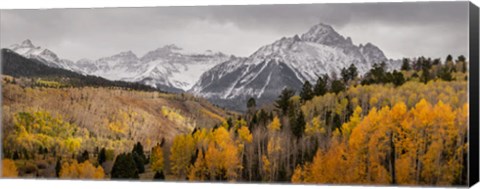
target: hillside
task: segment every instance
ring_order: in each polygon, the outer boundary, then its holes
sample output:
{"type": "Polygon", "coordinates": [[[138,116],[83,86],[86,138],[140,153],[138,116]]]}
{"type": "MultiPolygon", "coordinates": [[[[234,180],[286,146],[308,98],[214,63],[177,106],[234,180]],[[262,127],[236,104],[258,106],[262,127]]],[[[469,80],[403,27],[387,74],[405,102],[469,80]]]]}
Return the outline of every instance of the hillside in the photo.
{"type": "Polygon", "coordinates": [[[93,86],[98,87],[102,86],[107,87],[117,87],[133,89],[140,90],[153,91],[157,89],[137,83],[132,83],[121,81],[111,81],[100,77],[87,75],[83,75],[75,72],[60,68],[48,66],[38,60],[34,59],[29,59],[22,56],[8,49],[1,49],[2,74],[9,75],[15,77],[21,77],[42,78],[46,79],[51,80],[61,81],[63,84],[71,86],[93,86]]]}
{"type": "Polygon", "coordinates": [[[54,117],[63,118],[63,121],[75,125],[88,134],[80,148],[90,150],[97,146],[106,146],[121,151],[126,151],[137,141],[142,142],[147,149],[154,145],[154,141],[160,141],[163,137],[168,141],[178,134],[191,132],[196,127],[211,127],[222,122],[224,117],[228,117],[230,114],[210,104],[206,101],[186,95],[167,94],[158,92],[146,92],[129,90],[87,87],[79,88],[38,87],[45,83],[55,86],[55,82],[40,80],[31,81],[31,79],[14,79],[8,76],[4,76],[2,84],[3,88],[3,127],[6,140],[14,128],[14,117],[22,112],[33,113],[42,111],[47,112],[54,117]]]}

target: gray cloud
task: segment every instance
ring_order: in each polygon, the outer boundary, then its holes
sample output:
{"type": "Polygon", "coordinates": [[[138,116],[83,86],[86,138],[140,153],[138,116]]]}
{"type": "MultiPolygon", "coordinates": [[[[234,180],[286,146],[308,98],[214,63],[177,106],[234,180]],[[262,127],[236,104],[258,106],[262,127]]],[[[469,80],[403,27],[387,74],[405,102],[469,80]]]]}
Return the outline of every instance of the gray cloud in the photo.
{"type": "Polygon", "coordinates": [[[306,32],[311,26],[321,22],[330,24],[342,35],[352,37],[354,44],[372,42],[385,51],[386,55],[393,58],[410,57],[423,55],[427,56],[442,57],[450,53],[454,55],[467,54],[468,46],[468,28],[467,2],[423,2],[421,3],[381,3],[265,5],[217,6],[129,8],[79,9],[21,10],[2,10],[0,20],[0,46],[5,47],[29,38],[37,45],[41,45],[53,50],[62,57],[74,60],[85,58],[93,59],[114,54],[122,51],[131,50],[140,56],[149,51],[167,44],[174,43],[188,50],[199,51],[210,49],[243,56],[247,56],[263,45],[268,44],[282,37],[306,32]]]}

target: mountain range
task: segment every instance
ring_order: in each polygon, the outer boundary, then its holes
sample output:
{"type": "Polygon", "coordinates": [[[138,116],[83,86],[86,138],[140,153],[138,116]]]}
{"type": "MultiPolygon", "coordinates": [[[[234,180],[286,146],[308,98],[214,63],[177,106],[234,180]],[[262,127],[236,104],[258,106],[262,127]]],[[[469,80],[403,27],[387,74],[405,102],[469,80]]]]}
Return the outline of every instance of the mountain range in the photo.
{"type": "Polygon", "coordinates": [[[75,62],[66,59],[62,59],[56,54],[50,50],[39,46],[35,46],[31,41],[27,39],[21,43],[12,45],[9,49],[25,57],[37,60],[48,66],[56,68],[61,68],[86,75],[90,75],[102,77],[113,81],[120,80],[118,81],[136,82],[144,84],[170,92],[183,92],[191,88],[200,77],[203,72],[224,61],[230,59],[230,56],[219,52],[213,52],[209,50],[202,53],[198,53],[186,52],[181,48],[174,45],[167,45],[149,52],[140,58],[131,51],[122,52],[108,57],[104,57],[97,60],[81,59],[75,62]]]}
{"type": "Polygon", "coordinates": [[[254,97],[259,104],[270,102],[277,97],[285,87],[299,91],[306,80],[313,84],[321,74],[335,75],[340,73],[341,69],[354,64],[357,68],[360,75],[364,74],[376,63],[386,62],[389,69],[397,69],[400,65],[398,60],[387,59],[382,50],[370,43],[363,45],[354,45],[349,37],[345,37],[336,32],[331,26],[322,23],[312,27],[304,34],[291,37],[284,37],[260,48],[250,56],[245,58],[235,58],[220,64],[207,71],[193,87],[190,92],[204,97],[222,106],[234,109],[240,107],[245,110],[245,103],[249,97],[254,97]]]}
{"type": "Polygon", "coordinates": [[[380,48],[370,43],[354,45],[350,37],[343,37],[329,25],[321,23],[311,27],[306,33],[289,37],[284,37],[270,44],[261,47],[248,57],[238,57],[208,50],[201,53],[188,52],[175,45],[167,45],[151,51],[140,58],[130,50],[96,60],[82,59],[75,62],[70,60],[60,58],[51,50],[34,45],[30,40],[26,40],[19,44],[12,45],[9,49],[29,59],[34,59],[51,67],[65,69],[85,75],[91,75],[105,78],[109,80],[116,80],[139,83],[170,92],[188,92],[205,98],[218,105],[235,110],[245,110],[244,104],[248,98],[252,97],[256,98],[258,104],[270,102],[286,87],[299,91],[305,80],[314,83],[321,74],[338,75],[341,69],[354,64],[362,76],[376,63],[385,62],[390,69],[397,69],[400,65],[399,61],[388,59],[380,48]]]}

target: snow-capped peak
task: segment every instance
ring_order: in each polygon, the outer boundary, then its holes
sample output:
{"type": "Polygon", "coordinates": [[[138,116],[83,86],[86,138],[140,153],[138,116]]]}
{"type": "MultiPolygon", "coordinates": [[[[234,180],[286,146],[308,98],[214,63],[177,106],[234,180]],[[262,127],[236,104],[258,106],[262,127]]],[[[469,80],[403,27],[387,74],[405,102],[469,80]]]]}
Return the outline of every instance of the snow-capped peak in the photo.
{"type": "Polygon", "coordinates": [[[333,27],[329,25],[323,23],[319,23],[319,24],[313,26],[305,33],[301,35],[301,39],[305,41],[313,42],[326,45],[333,45],[352,44],[351,39],[347,38],[347,39],[335,31],[333,27]]]}
{"type": "Polygon", "coordinates": [[[382,51],[377,47],[370,43],[360,47],[353,44],[351,37],[345,37],[336,32],[333,27],[326,24],[321,23],[311,27],[307,32],[300,35],[295,35],[291,37],[284,37],[260,48],[247,58],[235,58],[214,67],[209,71],[204,73],[200,79],[190,91],[198,95],[209,99],[220,105],[226,106],[234,109],[241,110],[243,106],[237,106],[245,103],[246,99],[253,97],[257,98],[259,104],[270,102],[277,97],[281,90],[286,87],[299,91],[304,81],[308,81],[313,83],[317,80],[319,75],[324,74],[340,73],[342,68],[349,67],[352,63],[356,66],[360,74],[364,74],[370,69],[372,64],[386,59],[382,51]]]}
{"type": "Polygon", "coordinates": [[[110,57],[102,58],[103,59],[122,59],[133,60],[137,60],[138,58],[136,54],[131,51],[123,51],[125,52],[121,52],[110,57]]]}
{"type": "Polygon", "coordinates": [[[14,44],[10,46],[10,49],[18,53],[19,54],[23,54],[29,51],[30,50],[34,49],[38,49],[41,47],[37,47],[30,41],[32,40],[27,39],[18,44],[14,44]]]}
{"type": "Polygon", "coordinates": [[[170,56],[175,54],[179,54],[181,50],[183,49],[173,44],[169,44],[171,45],[166,45],[162,47],[156,49],[147,53],[142,57],[141,58],[142,61],[153,61],[160,58],[167,56],[170,56]]]}
{"type": "Polygon", "coordinates": [[[19,47],[26,48],[33,48],[35,47],[31,41],[30,39],[27,39],[23,41],[19,46],[19,47]]]}
{"type": "Polygon", "coordinates": [[[64,59],[60,59],[55,53],[48,49],[37,46],[34,45],[31,40],[27,39],[18,44],[15,44],[11,46],[10,45],[10,49],[16,53],[21,55],[27,58],[30,58],[35,59],[47,65],[52,67],[70,69],[71,61],[66,60],[64,59]]]}

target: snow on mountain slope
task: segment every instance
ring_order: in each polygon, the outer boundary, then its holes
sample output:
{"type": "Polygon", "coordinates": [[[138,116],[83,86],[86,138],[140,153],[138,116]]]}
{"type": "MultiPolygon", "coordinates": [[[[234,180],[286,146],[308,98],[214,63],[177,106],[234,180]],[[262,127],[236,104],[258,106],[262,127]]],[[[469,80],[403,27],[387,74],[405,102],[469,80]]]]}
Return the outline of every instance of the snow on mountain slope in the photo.
{"type": "Polygon", "coordinates": [[[21,55],[27,58],[30,58],[38,60],[47,65],[51,67],[67,69],[67,70],[71,70],[71,67],[73,63],[72,61],[61,59],[53,52],[48,49],[33,45],[33,43],[28,39],[19,44],[15,44],[8,48],[10,49],[16,53],[21,55]]]}
{"type": "Polygon", "coordinates": [[[310,30],[300,36],[296,35],[292,37],[284,37],[271,44],[263,46],[247,58],[235,58],[214,67],[203,74],[198,82],[189,91],[197,95],[205,97],[216,103],[227,107],[232,106],[238,110],[242,110],[243,104],[239,104],[251,97],[257,98],[257,102],[269,102],[276,98],[282,89],[286,87],[299,91],[304,81],[308,80],[313,84],[320,74],[340,74],[341,69],[349,66],[353,64],[357,67],[360,74],[364,74],[371,68],[373,64],[388,60],[379,48],[370,43],[357,46],[353,44],[351,38],[346,38],[336,32],[331,26],[324,24],[318,24],[309,29],[310,30]]]}
{"type": "Polygon", "coordinates": [[[39,60],[48,66],[58,68],[62,68],[86,75],[93,75],[105,78],[111,80],[118,80],[134,82],[139,82],[168,91],[173,92],[187,91],[191,88],[204,72],[216,65],[230,59],[229,56],[219,52],[215,52],[208,50],[203,53],[198,53],[188,52],[174,45],[168,45],[149,52],[140,58],[131,51],[122,52],[113,56],[101,58],[97,60],[81,59],[76,62],[64,59],[60,59],[56,54],[49,50],[38,46],[33,45],[28,39],[19,44],[12,45],[10,49],[19,54],[25,57],[39,60]]]}
{"type": "Polygon", "coordinates": [[[168,45],[149,52],[139,60],[143,63],[136,69],[140,70],[141,74],[126,78],[123,80],[136,82],[146,80],[157,80],[156,84],[161,85],[168,86],[184,90],[185,91],[190,89],[205,71],[209,70],[212,67],[229,59],[229,56],[219,52],[214,54],[211,50],[204,53],[197,53],[187,52],[180,48],[174,45],[168,45]]]}

